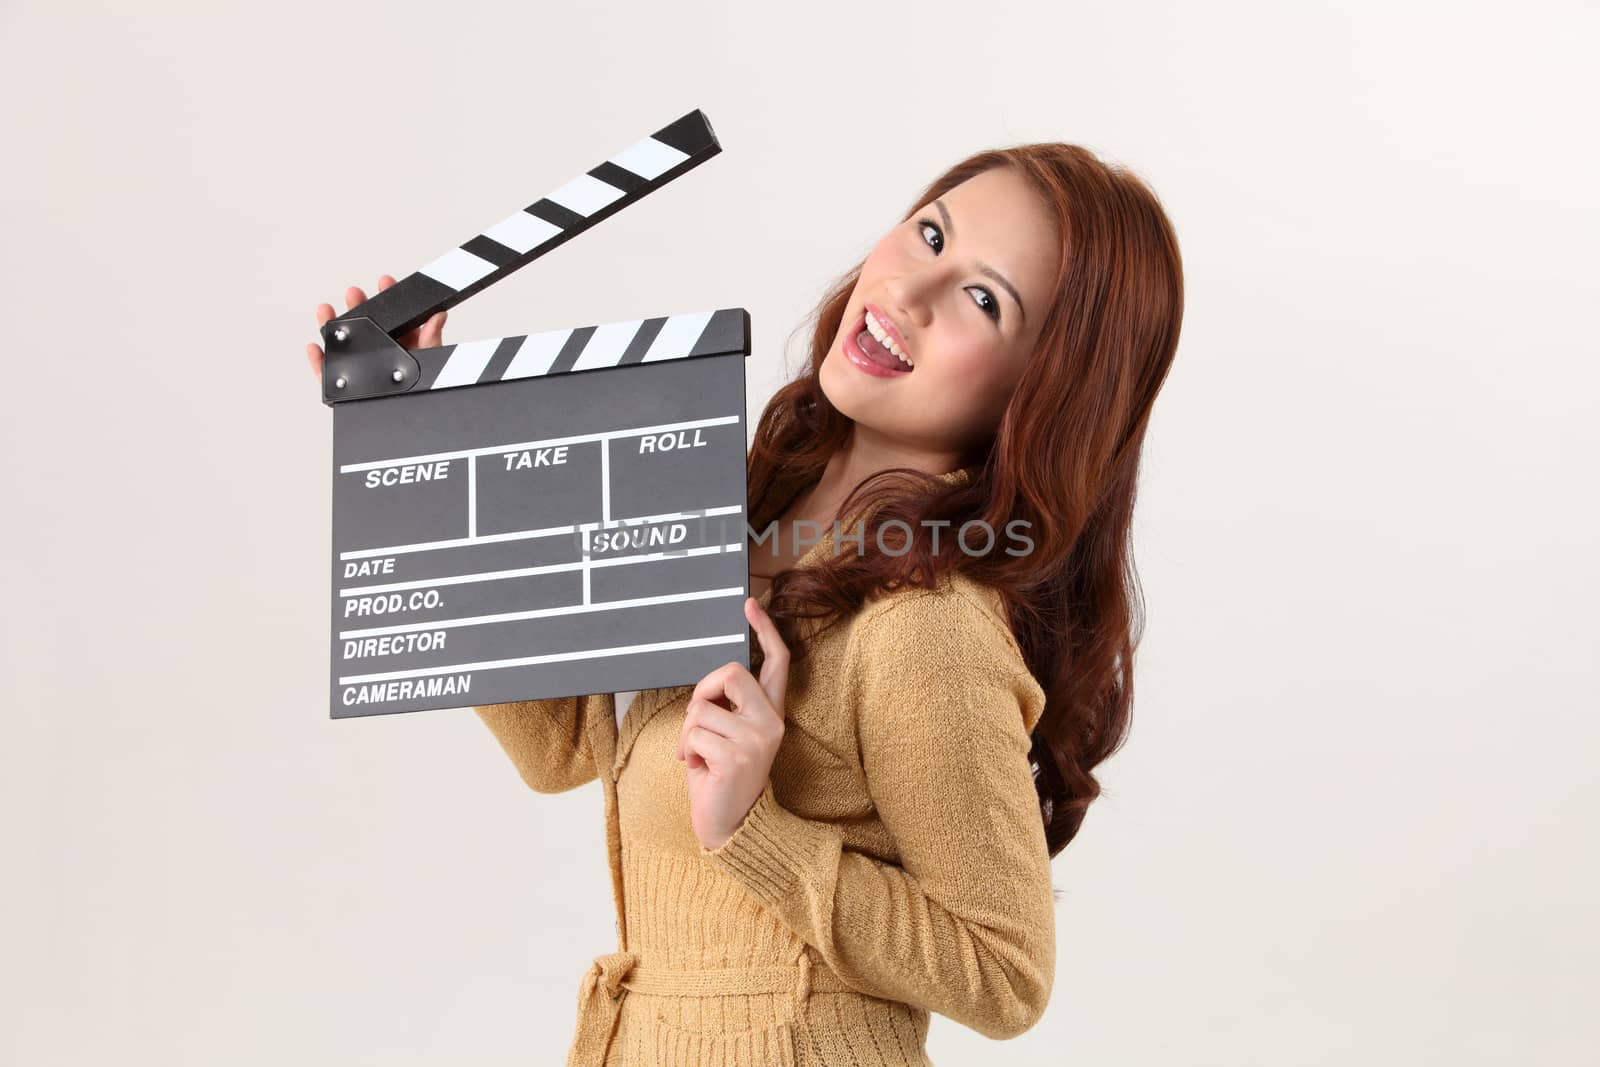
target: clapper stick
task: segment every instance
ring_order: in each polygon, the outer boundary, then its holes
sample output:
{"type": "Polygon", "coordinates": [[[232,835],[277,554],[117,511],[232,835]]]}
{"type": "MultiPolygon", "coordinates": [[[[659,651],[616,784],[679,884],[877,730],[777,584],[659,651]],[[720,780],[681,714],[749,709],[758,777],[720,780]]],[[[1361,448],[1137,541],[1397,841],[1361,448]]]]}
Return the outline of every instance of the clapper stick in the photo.
{"type": "Polygon", "coordinates": [[[633,144],[525,208],[515,212],[391,286],[321,326],[324,348],[324,399],[327,403],[404,392],[412,387],[420,368],[393,339],[419,326],[437,312],[451,308],[721,152],[720,145],[704,113],[698,109],[633,144]]]}
{"type": "Polygon", "coordinates": [[[693,683],[729,659],[748,663],[744,360],[750,352],[750,319],[742,307],[678,313],[407,351],[394,338],[538,257],[721,151],[704,115],[696,110],[638,142],[325,325],[324,398],[334,413],[331,715],[338,718],[693,683]]]}

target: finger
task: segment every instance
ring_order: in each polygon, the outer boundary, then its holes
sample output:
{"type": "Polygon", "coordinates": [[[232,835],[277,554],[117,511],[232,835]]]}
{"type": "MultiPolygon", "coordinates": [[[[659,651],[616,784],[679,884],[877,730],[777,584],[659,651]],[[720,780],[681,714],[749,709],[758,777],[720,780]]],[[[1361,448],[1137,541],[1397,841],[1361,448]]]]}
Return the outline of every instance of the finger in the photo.
{"type": "Polygon", "coordinates": [[[320,377],[322,368],[323,358],[322,350],[319,345],[310,342],[307,346],[306,354],[313,373],[320,377]]]}
{"type": "Polygon", "coordinates": [[[762,686],[743,664],[731,662],[706,675],[691,693],[691,699],[702,699],[734,712],[756,708],[768,703],[768,698],[762,686]]]}
{"type": "Polygon", "coordinates": [[[790,653],[775,624],[756,599],[752,597],[746,599],[746,616],[755,631],[763,653],[763,662],[760,669],[760,684],[773,708],[782,716],[784,695],[786,691],[790,653]]]}
{"type": "Polygon", "coordinates": [[[319,305],[316,311],[317,322],[319,328],[335,317],[336,312],[330,304],[324,303],[319,305]]]}
{"type": "Polygon", "coordinates": [[[446,311],[440,311],[431,316],[420,329],[418,333],[417,344],[409,347],[439,347],[442,342],[442,330],[446,320],[446,311]]]}
{"type": "Polygon", "coordinates": [[[677,752],[678,758],[682,759],[684,735],[696,726],[700,726],[729,739],[735,739],[749,730],[749,722],[736,714],[707,701],[690,699],[684,722],[681,728],[677,752]]]}
{"type": "Polygon", "coordinates": [[[389,287],[395,284],[395,279],[387,274],[379,276],[378,289],[381,293],[389,287]]]}
{"type": "Polygon", "coordinates": [[[353,308],[360,303],[365,302],[367,298],[363,290],[359,287],[351,286],[346,290],[345,297],[347,310],[353,308]]]}
{"type": "Polygon", "coordinates": [[[730,663],[708,673],[697,683],[691,693],[691,700],[697,699],[710,701],[724,707],[730,706],[726,693],[730,668],[737,665],[730,663]]]}
{"type": "Polygon", "coordinates": [[[696,727],[685,733],[686,752],[691,756],[697,756],[709,767],[714,770],[732,767],[735,762],[735,747],[733,742],[702,727],[696,727]]]}
{"type": "Polygon", "coordinates": [[[781,717],[781,712],[774,703],[763,684],[741,664],[734,663],[725,690],[733,705],[733,711],[737,713],[750,713],[771,705],[774,711],[781,717]]]}

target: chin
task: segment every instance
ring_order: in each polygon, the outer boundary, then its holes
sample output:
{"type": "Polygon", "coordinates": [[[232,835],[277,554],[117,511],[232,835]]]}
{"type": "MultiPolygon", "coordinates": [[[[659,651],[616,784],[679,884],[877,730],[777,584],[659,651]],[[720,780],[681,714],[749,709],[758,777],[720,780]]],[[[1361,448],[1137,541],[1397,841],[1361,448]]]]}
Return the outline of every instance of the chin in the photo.
{"type": "Polygon", "coordinates": [[[848,375],[852,368],[845,366],[843,354],[835,347],[829,351],[818,371],[818,386],[831,405],[844,416],[853,420],[857,418],[857,411],[848,387],[848,375]],[[841,374],[846,377],[841,381],[841,374]]]}

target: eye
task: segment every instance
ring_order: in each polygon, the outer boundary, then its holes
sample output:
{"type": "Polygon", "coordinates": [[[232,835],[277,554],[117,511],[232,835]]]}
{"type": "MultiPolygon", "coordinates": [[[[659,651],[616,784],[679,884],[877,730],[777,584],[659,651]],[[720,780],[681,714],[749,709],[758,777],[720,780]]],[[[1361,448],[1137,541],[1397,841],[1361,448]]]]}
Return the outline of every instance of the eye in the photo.
{"type": "Polygon", "coordinates": [[[992,293],[983,287],[973,286],[970,290],[982,294],[986,302],[979,305],[981,309],[995,321],[999,322],[1000,316],[999,305],[992,293]]]}
{"type": "MultiPolygon", "coordinates": [[[[968,289],[982,294],[986,302],[978,304],[979,308],[997,324],[1000,320],[1000,305],[991,291],[981,286],[970,286],[968,289]]],[[[919,227],[925,244],[929,244],[925,234],[931,229],[937,239],[937,243],[929,246],[934,248],[936,255],[942,251],[944,238],[938,225],[929,219],[919,219],[919,227]]]]}

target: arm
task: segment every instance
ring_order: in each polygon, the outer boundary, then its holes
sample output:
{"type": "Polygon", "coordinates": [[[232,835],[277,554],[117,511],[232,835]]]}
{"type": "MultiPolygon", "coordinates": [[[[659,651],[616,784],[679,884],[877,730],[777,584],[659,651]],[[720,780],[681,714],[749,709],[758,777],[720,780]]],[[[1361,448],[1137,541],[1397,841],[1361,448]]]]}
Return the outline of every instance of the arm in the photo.
{"type": "Polygon", "coordinates": [[[604,713],[602,693],[480,706],[473,709],[493,733],[527,785],[539,793],[559,793],[585,784],[598,776],[587,729],[589,715],[604,713]]]}
{"type": "Polygon", "coordinates": [[[846,848],[830,825],[799,816],[776,803],[770,781],[733,837],[702,855],[735,878],[819,952],[836,973],[864,992],[933,1010],[992,1038],[1014,1037],[1031,1027],[1044,1012],[1054,978],[1055,933],[1050,861],[1030,763],[1028,727],[1042,709],[1043,693],[994,619],[960,594],[903,598],[863,620],[853,636],[843,694],[853,700],[865,775],[873,803],[900,852],[897,865],[846,848]]]}

